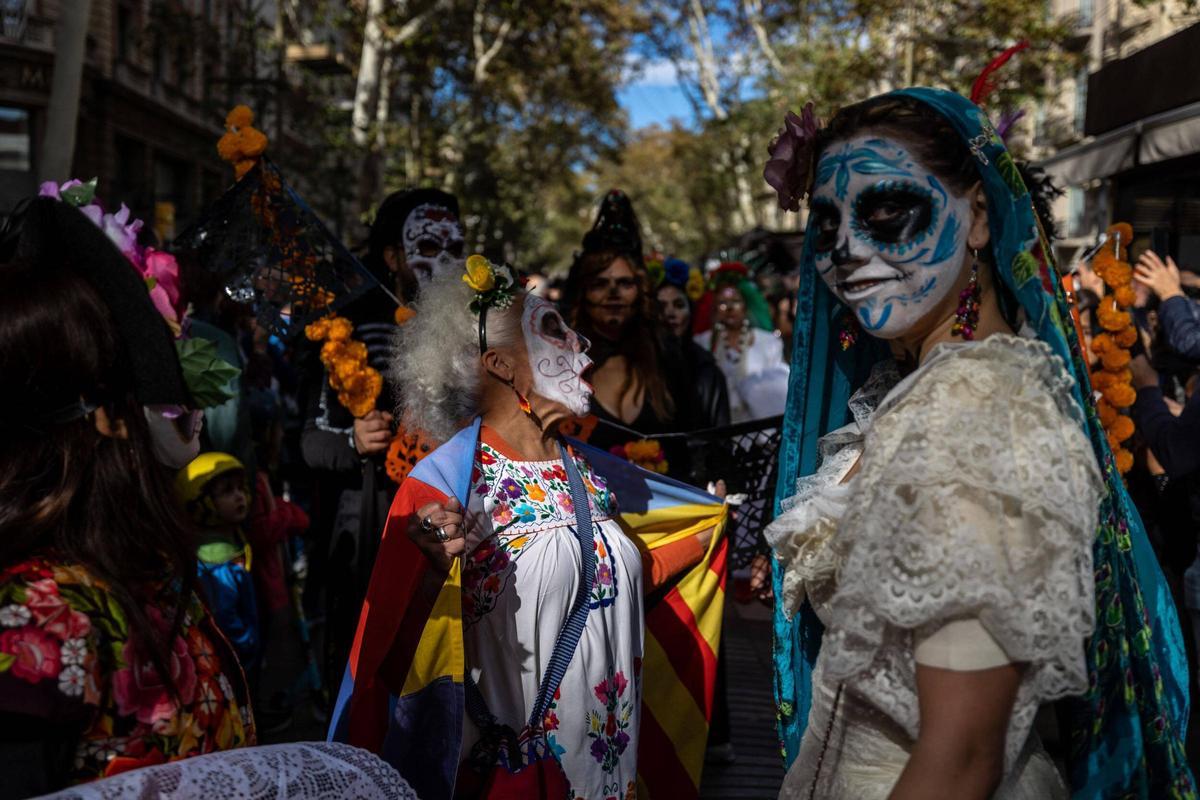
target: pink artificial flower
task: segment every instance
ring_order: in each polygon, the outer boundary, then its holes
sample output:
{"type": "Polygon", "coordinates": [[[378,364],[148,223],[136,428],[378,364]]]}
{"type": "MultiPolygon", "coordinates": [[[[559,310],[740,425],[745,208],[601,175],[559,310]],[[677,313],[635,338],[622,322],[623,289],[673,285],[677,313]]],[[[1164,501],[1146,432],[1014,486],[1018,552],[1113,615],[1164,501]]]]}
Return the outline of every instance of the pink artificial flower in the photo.
{"type": "Polygon", "coordinates": [[[116,214],[104,214],[100,226],[109,238],[128,259],[136,264],[140,259],[140,250],[137,243],[137,236],[143,224],[142,220],[136,219],[129,221],[131,212],[123,202],[116,214]]]}
{"type": "Polygon", "coordinates": [[[7,630],[0,634],[0,651],[14,657],[10,672],[16,677],[32,683],[38,683],[44,679],[56,677],[61,669],[60,646],[56,640],[40,628],[25,627],[7,630]]]}
{"type": "Polygon", "coordinates": [[[36,622],[45,630],[63,640],[81,638],[87,635],[91,629],[91,621],[86,615],[72,609],[58,593],[58,588],[53,579],[45,578],[29,584],[26,593],[26,606],[33,615],[36,622]]]}
{"type": "Polygon", "coordinates": [[[150,291],[151,298],[160,314],[169,320],[178,321],[182,315],[183,307],[178,265],[173,255],[148,247],[145,251],[140,271],[144,278],[153,278],[156,284],[150,291]]]}
{"type": "Polygon", "coordinates": [[[768,148],[770,157],[764,169],[763,178],[777,192],[780,209],[799,212],[800,203],[808,189],[816,134],[821,124],[814,114],[812,101],[804,106],[800,117],[789,111],[785,116],[784,125],[768,148]]]}
{"type": "MultiPolygon", "coordinates": [[[[117,671],[113,677],[113,688],[119,714],[124,715],[134,714],[139,722],[150,724],[169,719],[176,713],[178,707],[154,665],[130,639],[123,647],[123,658],[127,666],[117,671]]],[[[166,664],[179,694],[179,698],[183,706],[191,704],[194,698],[197,682],[195,664],[182,637],[176,636],[166,664]]]]}

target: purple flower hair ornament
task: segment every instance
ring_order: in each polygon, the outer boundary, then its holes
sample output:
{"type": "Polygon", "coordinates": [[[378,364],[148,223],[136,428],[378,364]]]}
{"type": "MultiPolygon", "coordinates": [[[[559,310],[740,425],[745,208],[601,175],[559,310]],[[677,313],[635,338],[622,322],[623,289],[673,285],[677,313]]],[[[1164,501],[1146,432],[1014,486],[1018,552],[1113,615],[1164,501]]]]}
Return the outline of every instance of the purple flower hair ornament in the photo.
{"type": "Polygon", "coordinates": [[[780,208],[786,211],[799,212],[801,203],[810,186],[816,134],[821,125],[820,120],[815,116],[813,102],[807,102],[799,115],[789,111],[784,117],[784,125],[768,147],[770,157],[763,171],[764,180],[776,191],[780,208]]]}

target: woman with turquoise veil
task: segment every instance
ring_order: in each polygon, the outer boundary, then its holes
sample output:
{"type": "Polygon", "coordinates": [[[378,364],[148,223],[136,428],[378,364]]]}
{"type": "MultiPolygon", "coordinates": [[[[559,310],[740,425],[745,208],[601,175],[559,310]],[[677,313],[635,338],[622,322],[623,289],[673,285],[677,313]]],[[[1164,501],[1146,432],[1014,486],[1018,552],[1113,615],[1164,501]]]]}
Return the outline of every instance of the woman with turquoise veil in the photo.
{"type": "Polygon", "coordinates": [[[802,116],[788,115],[764,174],[787,210],[809,203],[775,520],[766,533],[774,549],[776,695],[781,746],[789,768],[780,798],[1186,798],[1197,796],[1184,748],[1188,715],[1187,666],[1172,599],[1099,423],[1071,310],[1022,175],[983,111],[962,95],[914,87],[844,108],[821,128],[808,105],[802,116]],[[1066,781],[1034,732],[1034,716],[1051,701],[1063,701],[1066,781]]]}

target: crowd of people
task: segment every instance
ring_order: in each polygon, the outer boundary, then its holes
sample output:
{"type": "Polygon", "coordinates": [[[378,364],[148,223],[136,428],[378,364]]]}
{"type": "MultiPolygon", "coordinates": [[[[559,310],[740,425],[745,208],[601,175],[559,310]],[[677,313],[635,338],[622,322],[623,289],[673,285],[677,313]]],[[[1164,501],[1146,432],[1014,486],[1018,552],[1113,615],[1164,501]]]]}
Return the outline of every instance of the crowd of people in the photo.
{"type": "Polygon", "coordinates": [[[1058,271],[1049,258],[1054,230],[1040,176],[1018,167],[976,103],[948,92],[915,89],[847,106],[819,127],[811,110],[787,117],[763,174],[787,210],[809,204],[804,249],[796,268],[728,257],[684,259],[647,251],[630,198],[609,191],[563,276],[530,275],[469,253],[458,199],[435,188],[407,188],[381,200],[361,252],[370,287],[301,331],[274,330],[214,267],[182,251],[170,256],[126,211],[104,213],[91,184],[48,185],[6,218],[0,246],[0,652],[0,794],[24,798],[106,778],[131,791],[186,765],[246,782],[300,765],[329,778],[294,790],[359,796],[621,798],[695,792],[704,758],[729,757],[720,626],[731,515],[725,489],[741,478],[697,457],[687,436],[763,419],[780,428],[778,509],[753,568],[752,593],[774,607],[777,714],[788,771],[781,797],[834,798],[996,797],[1197,796],[1184,745],[1200,640],[1200,392],[1200,278],[1122,227],[1107,243],[1113,266],[1058,271]],[[1035,720],[1060,699],[1058,748],[1043,746],[1035,720]],[[697,715],[675,719],[659,704],[695,701],[697,715]]]}

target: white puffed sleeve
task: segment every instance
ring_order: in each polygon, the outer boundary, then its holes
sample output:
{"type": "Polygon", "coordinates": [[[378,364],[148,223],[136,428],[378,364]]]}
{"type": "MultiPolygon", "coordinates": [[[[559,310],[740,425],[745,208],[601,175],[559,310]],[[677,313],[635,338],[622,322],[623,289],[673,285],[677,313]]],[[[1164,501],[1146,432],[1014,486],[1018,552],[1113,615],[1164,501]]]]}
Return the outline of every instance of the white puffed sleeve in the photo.
{"type": "Polygon", "coordinates": [[[1027,665],[1008,730],[1005,765],[1011,768],[1041,703],[1087,689],[1084,643],[1094,627],[1092,544],[1104,484],[1071,394],[1072,380],[1044,343],[997,335],[981,343],[938,348],[908,386],[883,402],[866,435],[863,458],[837,535],[840,568],[822,651],[826,674],[866,698],[916,737],[920,726],[914,677],[919,647],[922,660],[969,670],[1008,661],[1027,665]]]}

